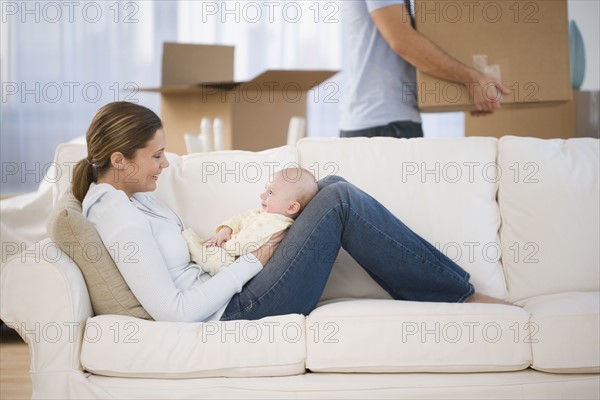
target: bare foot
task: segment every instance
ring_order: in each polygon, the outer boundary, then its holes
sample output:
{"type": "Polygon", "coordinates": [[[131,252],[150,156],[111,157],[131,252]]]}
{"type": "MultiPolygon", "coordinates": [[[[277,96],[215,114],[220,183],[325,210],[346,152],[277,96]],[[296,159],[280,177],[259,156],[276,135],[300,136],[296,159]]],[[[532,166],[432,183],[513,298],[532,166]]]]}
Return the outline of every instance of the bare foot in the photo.
{"type": "Polygon", "coordinates": [[[474,293],[467,301],[467,302],[472,303],[491,303],[496,304],[515,305],[515,304],[493,297],[484,294],[478,293],[474,293]]]}

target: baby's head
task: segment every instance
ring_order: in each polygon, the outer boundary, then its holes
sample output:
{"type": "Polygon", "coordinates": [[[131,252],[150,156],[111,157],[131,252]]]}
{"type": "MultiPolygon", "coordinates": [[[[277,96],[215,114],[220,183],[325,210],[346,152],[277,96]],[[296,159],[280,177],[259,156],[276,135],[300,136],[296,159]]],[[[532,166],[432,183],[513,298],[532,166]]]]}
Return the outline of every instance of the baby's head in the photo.
{"type": "Polygon", "coordinates": [[[318,186],[314,175],[307,170],[302,168],[287,168],[282,170],[275,172],[270,182],[266,187],[265,192],[260,196],[262,209],[267,212],[282,214],[291,218],[296,218],[308,203],[318,192],[318,186]]]}

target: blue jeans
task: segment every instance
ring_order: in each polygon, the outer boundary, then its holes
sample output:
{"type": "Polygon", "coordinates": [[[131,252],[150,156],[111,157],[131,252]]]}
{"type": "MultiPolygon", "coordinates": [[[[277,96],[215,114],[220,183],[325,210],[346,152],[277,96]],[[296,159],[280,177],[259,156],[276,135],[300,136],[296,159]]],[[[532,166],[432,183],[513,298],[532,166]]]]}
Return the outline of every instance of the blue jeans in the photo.
{"type": "Polygon", "coordinates": [[[307,315],[315,308],[320,298],[339,250],[342,246],[365,270],[378,283],[395,299],[401,300],[443,302],[465,302],[474,292],[474,287],[469,282],[469,274],[429,243],[411,230],[375,199],[340,177],[331,176],[319,182],[320,190],[298,217],[264,269],[245,285],[240,293],[234,295],[220,320],[248,319],[253,320],[269,316],[295,313],[307,315]]]}
{"type": "Polygon", "coordinates": [[[358,130],[352,130],[348,131],[344,130],[340,130],[340,137],[384,137],[407,138],[416,138],[424,136],[422,128],[422,124],[410,121],[397,121],[384,125],[358,130]]]}

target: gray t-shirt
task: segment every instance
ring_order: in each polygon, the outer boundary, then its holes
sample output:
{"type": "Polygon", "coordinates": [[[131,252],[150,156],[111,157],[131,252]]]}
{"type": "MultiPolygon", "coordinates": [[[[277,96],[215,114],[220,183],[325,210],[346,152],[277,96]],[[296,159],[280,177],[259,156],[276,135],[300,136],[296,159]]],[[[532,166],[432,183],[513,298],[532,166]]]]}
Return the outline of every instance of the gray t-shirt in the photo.
{"type": "Polygon", "coordinates": [[[344,70],[348,79],[347,93],[343,102],[340,129],[345,130],[353,130],[364,129],[387,124],[396,121],[407,121],[422,122],[417,108],[416,85],[416,73],[415,68],[395,53],[384,40],[370,16],[371,12],[380,8],[398,4],[405,4],[404,0],[352,0],[340,2],[346,64],[344,70]]]}

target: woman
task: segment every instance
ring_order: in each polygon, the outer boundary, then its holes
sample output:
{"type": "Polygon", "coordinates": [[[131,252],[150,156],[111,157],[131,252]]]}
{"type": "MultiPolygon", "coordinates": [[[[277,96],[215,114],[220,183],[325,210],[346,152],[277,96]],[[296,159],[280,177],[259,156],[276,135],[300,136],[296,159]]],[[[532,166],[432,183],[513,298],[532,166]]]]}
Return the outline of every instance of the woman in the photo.
{"type": "Polygon", "coordinates": [[[474,293],[473,285],[469,283],[469,274],[408,228],[376,200],[339,177],[330,177],[319,182],[319,191],[286,234],[280,233],[252,254],[242,257],[213,278],[191,263],[186,243],[181,233],[184,227],[178,216],[151,196],[161,172],[169,164],[165,156],[166,143],[161,121],[155,113],[145,107],[126,102],[115,102],[102,107],[95,116],[87,132],[88,157],[77,163],[72,188],[76,198],[82,201],[84,215],[92,222],[132,291],[142,305],[154,319],[166,321],[193,321],[249,319],[292,313],[309,314],[316,306],[341,245],[393,298],[416,301],[461,302],[467,301],[504,302],[484,295],[474,293]]]}

